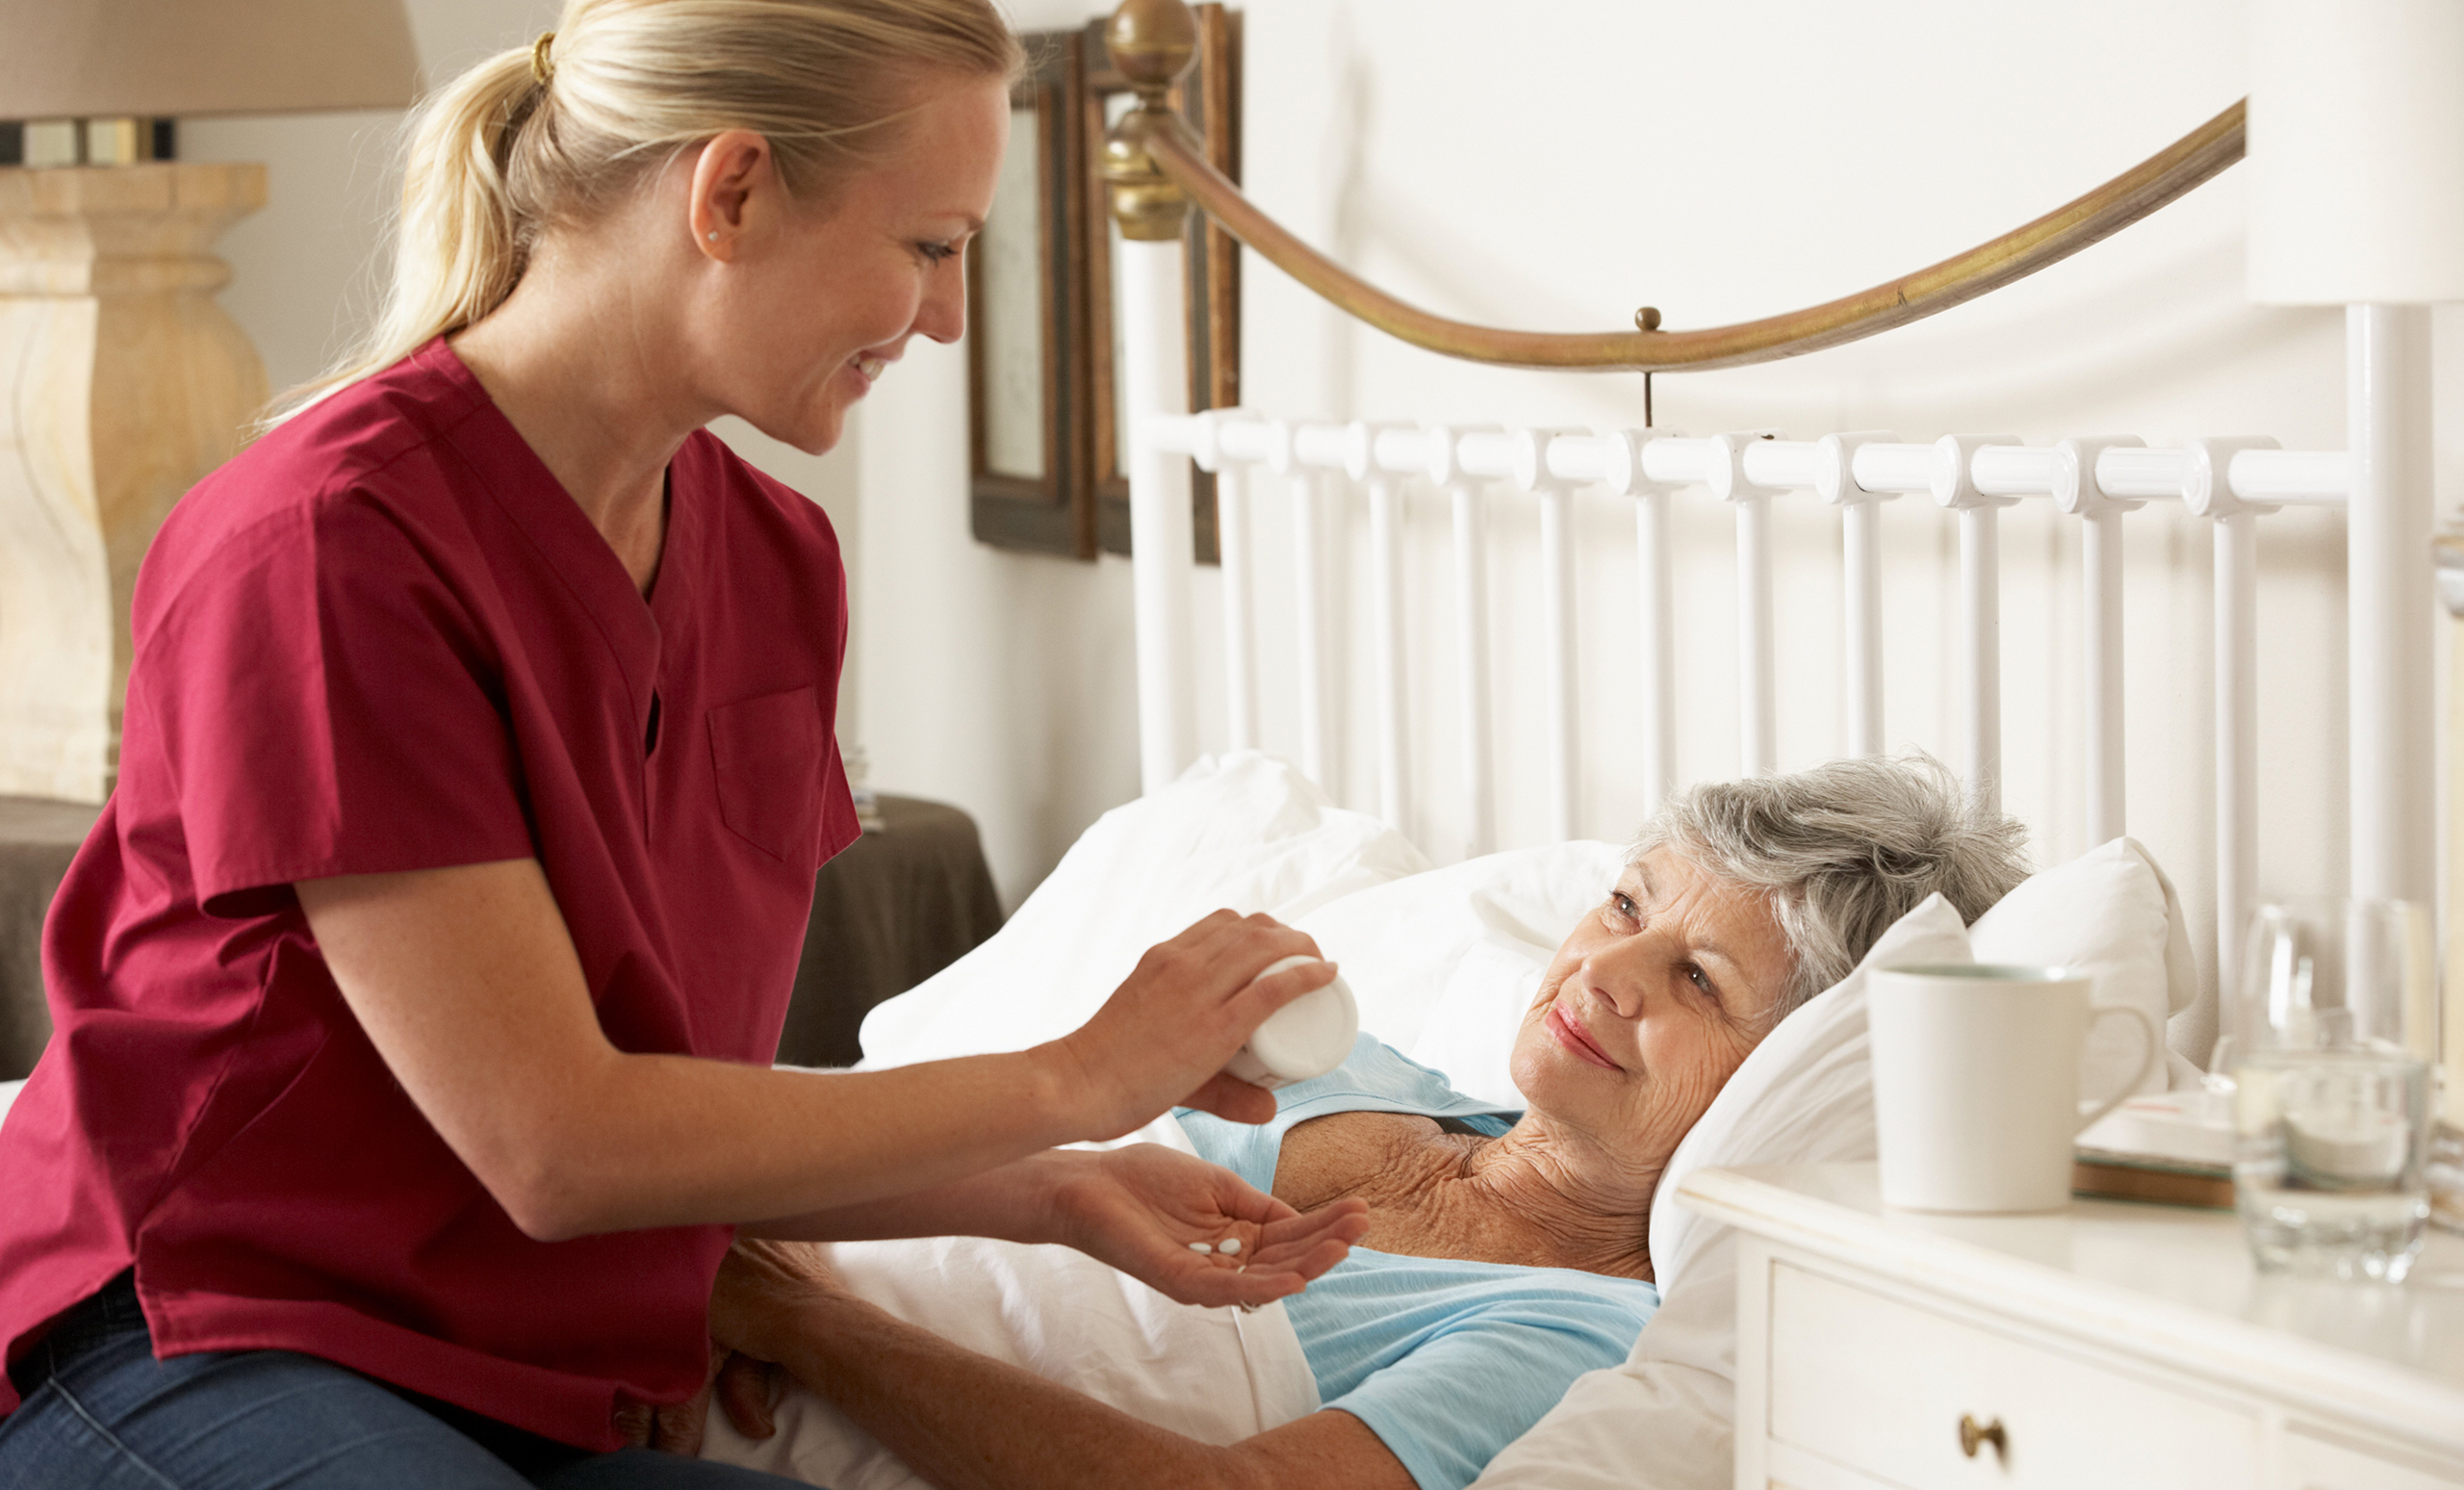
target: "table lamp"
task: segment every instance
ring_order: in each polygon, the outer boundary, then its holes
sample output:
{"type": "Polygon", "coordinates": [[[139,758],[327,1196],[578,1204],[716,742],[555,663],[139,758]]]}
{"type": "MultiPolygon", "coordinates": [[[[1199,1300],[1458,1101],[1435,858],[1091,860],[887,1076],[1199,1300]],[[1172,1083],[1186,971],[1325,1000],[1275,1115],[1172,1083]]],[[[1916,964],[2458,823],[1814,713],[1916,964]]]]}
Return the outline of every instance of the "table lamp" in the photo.
{"type": "Polygon", "coordinates": [[[225,228],[266,203],[264,166],[173,162],[171,121],[181,116],[405,107],[417,93],[417,60],[401,0],[0,0],[0,793],[101,802],[114,781],[130,649],[129,600],[140,558],[169,507],[192,483],[238,449],[269,396],[265,369],[247,336],[213,297],[231,274],[209,250],[225,228]]]}
{"type": "MultiPolygon", "coordinates": [[[[2348,522],[2354,668],[2350,695],[2351,889],[2356,896],[2434,903],[2438,894],[2435,738],[2428,707],[2403,706],[2433,696],[2431,305],[2464,300],[2464,7],[2449,0],[2257,0],[2251,12],[2249,294],[2262,303],[2347,308],[2348,445],[2352,471],[2348,522]],[[2362,575],[2400,572],[2397,586],[2367,585],[2362,575]],[[2377,570],[2366,554],[2395,557],[2399,569],[2377,570]]],[[[2464,1230],[2464,880],[2457,815],[2450,817],[2444,1020],[2415,1011],[2414,1037],[2444,1069],[2447,1168],[2435,1200],[2442,1222],[2464,1230]],[[2426,1040],[2443,1022],[2439,1050],[2426,1040]]],[[[2464,815],[2464,748],[2453,752],[2448,812],[2464,815]]]]}

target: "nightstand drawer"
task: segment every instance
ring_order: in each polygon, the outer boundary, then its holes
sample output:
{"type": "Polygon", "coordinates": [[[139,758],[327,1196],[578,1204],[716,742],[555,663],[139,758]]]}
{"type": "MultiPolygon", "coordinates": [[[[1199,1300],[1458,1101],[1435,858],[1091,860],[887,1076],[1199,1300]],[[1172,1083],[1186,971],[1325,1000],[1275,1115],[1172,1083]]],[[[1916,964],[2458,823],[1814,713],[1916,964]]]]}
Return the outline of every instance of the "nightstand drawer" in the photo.
{"type": "Polygon", "coordinates": [[[2057,1487],[2246,1487],[2259,1481],[2257,1414],[2153,1385],[2145,1378],[1961,1323],[1945,1316],[1780,1262],[1771,1269],[1769,1434],[1776,1441],[1908,1490],[2057,1487]]]}
{"type": "Polygon", "coordinates": [[[2388,1447],[2348,1444],[2309,1426],[2297,1424],[2285,1434],[2297,1490],[2464,1490],[2464,1465],[2452,1461],[2437,1464],[2388,1447]]]}

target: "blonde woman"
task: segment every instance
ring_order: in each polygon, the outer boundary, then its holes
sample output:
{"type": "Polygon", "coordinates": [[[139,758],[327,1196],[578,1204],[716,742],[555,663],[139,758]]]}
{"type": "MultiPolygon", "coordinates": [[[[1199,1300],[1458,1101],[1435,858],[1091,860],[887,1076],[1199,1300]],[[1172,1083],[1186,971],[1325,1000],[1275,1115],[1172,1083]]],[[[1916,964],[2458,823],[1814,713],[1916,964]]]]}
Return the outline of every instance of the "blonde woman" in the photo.
{"type": "Polygon", "coordinates": [[[1167,1152],[1049,1153],[1055,1144],[1124,1133],[1179,1100],[1260,1122],[1272,1099],[1218,1073],[1260,1018],[1330,975],[1322,963],[1246,986],[1267,963],[1312,946],[1289,929],[1222,912],[1154,951],[1085,1029],[1026,1053],[860,1075],[769,1070],[818,864],[857,833],[831,730],[846,621],[838,552],[820,510],[734,459],[703,426],[724,413],[816,452],[913,336],[953,340],[962,323],[960,251],[990,203],[1018,48],[987,0],[571,0],[554,33],[480,64],[425,104],[412,132],[394,290],[371,347],[179,504],[140,576],[119,785],[59,894],[44,938],[55,1037],[0,1135],[0,1485],[609,1486],[772,1482],[764,1477],[625,1447],[706,1384],[708,1287],[733,1231],[794,1239],[964,1231],[1075,1244],[1181,1297],[1216,1304],[1280,1297],[1333,1264],[1364,1224],[1354,1204],[1304,1217],[1220,1170],[1167,1152]],[[1245,1272],[1189,1249],[1237,1233],[1245,1272]]]}

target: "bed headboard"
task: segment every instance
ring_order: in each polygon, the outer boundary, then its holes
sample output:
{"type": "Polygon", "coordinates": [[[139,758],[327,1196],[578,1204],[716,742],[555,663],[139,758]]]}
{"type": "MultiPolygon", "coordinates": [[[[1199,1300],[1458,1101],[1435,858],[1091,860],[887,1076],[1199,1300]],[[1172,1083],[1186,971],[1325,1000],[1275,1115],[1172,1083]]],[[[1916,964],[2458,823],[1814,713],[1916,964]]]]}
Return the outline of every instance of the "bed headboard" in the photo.
{"type": "Polygon", "coordinates": [[[1336,784],[1344,758],[1373,759],[1374,808],[1408,831],[1441,809],[1468,851],[1498,847],[1499,716],[1487,588],[1493,574],[1484,519],[1502,491],[1539,507],[1534,666],[1539,673],[1550,834],[1620,835],[1633,825],[1589,822],[1580,800],[1586,677],[1577,666],[1575,597],[1596,550],[1578,541],[1575,503],[1630,502],[1634,527],[1631,675],[1642,701],[1632,758],[1654,801],[1681,784],[1672,720],[1704,698],[1681,685],[1681,655],[1706,671],[1680,629],[1673,522],[1691,502],[1722,503],[1733,518],[1735,770],[1776,769],[1784,648],[1811,642],[1840,658],[1840,753],[1874,753],[1901,734],[1884,716],[1885,679],[1899,670],[1940,668],[1956,681],[1956,729],[1924,742],[1989,796],[2004,782],[2000,532],[2007,511],[2033,505],[2076,527],[2087,841],[2126,831],[2122,525],[2134,507],[2169,502],[2203,523],[2213,546],[2213,875],[2209,967],[2230,986],[2241,916],[2255,893],[2259,532],[2303,507],[2346,525],[2351,891],[2430,901],[2436,890],[2428,312],[2421,306],[2355,305],[2347,312],[2348,449],[2288,451],[2262,434],[2221,434],[2151,449],[2133,437],[2089,434],[2027,444],[2011,435],[1842,431],[1808,438],[1754,429],[1686,437],[1659,428],[1495,427],[1312,420],[1256,391],[1260,409],[1187,413],[1181,234],[1193,206],[1347,313],[1430,351],[1505,366],[1671,372],[1774,360],[1881,333],[2030,274],[2163,207],[2242,158],[2240,103],[2123,175],[1989,244],[1853,296],[1729,327],[1668,329],[1646,308],[1631,330],[1548,335],[1478,326],[1431,315],[1367,285],[1284,230],[1209,166],[1166,101],[1195,37],[1181,0],[1127,0],[1111,22],[1116,60],[1142,98],[1106,142],[1106,172],[1126,244],[1116,267],[1124,283],[1142,767],[1149,790],[1207,749],[1265,744],[1336,784]],[[1958,600],[1941,628],[1886,627],[1882,529],[1921,502],[1954,514],[1958,600]],[[1813,639],[1781,634],[1774,599],[1774,514],[1817,504],[1836,508],[1840,603],[1835,627],[1813,639]],[[1187,475],[1192,463],[1219,475],[1222,727],[1201,742],[1187,475]],[[1403,508],[1436,492],[1451,517],[1450,626],[1411,625],[1403,508]],[[1406,707],[1439,655],[1463,769],[1441,782],[1411,757],[1406,707]],[[1276,672],[1259,638],[1288,624],[1296,729],[1270,739],[1260,726],[1262,681],[1276,672]],[[1328,522],[1335,509],[1366,515],[1365,595],[1348,594],[1353,566],[1328,559],[1328,522]],[[1366,731],[1348,732],[1347,671],[1366,674],[1366,731]],[[1253,541],[1268,508],[1291,534],[1287,559],[1253,541]]]}

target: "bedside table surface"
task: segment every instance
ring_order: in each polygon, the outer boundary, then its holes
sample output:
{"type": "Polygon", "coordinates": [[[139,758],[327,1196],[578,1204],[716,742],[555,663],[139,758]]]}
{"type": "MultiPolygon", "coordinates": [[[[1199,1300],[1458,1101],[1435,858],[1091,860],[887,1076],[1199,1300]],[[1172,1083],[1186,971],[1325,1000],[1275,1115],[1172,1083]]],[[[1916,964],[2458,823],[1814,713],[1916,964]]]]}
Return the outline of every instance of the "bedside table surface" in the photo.
{"type": "Polygon", "coordinates": [[[2234,1213],[2079,1198],[2066,1211],[2039,1216],[1949,1216],[1888,1210],[1880,1203],[1876,1166],[1866,1165],[1772,1166],[1697,1171],[1681,1184],[1677,1200],[1686,1208],[1791,1246],[2022,1317],[2123,1334],[2148,1353],[2198,1371],[2272,1377],[2288,1387],[2344,1401],[2370,1417],[2396,1414],[2464,1446],[2464,1239],[2433,1230],[2406,1283],[2400,1286],[2260,1275],[2234,1213]]]}

